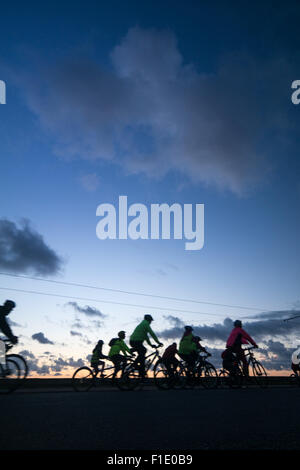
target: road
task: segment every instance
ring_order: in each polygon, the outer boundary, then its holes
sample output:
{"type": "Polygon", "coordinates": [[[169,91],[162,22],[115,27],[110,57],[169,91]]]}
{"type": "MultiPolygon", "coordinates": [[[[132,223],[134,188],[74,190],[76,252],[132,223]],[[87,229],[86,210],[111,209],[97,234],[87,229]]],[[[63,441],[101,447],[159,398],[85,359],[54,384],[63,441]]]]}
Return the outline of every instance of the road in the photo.
{"type": "Polygon", "coordinates": [[[0,396],[1,414],[0,450],[47,450],[146,449],[166,450],[219,449],[300,449],[300,388],[274,387],[269,389],[215,390],[189,390],[160,392],[151,388],[132,392],[121,392],[117,389],[107,390],[94,390],[87,393],[78,393],[71,391],[19,391],[13,394],[0,396]]]}

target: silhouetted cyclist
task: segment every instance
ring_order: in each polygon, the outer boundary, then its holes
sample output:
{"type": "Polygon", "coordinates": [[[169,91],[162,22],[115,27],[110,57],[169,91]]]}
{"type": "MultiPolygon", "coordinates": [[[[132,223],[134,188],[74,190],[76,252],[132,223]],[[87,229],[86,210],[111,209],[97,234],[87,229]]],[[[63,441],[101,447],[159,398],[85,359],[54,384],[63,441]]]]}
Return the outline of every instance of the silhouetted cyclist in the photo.
{"type": "Polygon", "coordinates": [[[151,315],[146,314],[143,321],[137,326],[130,337],[130,346],[132,347],[132,351],[136,351],[138,354],[136,361],[139,365],[141,378],[145,378],[145,360],[146,348],[142,345],[145,340],[151,347],[155,347],[155,345],[152,345],[149,339],[148,334],[150,334],[153,339],[157,342],[158,346],[162,346],[157,337],[151,328],[150,325],[153,320],[151,315]]]}
{"type": "Polygon", "coordinates": [[[177,349],[177,345],[174,341],[174,343],[167,347],[163,355],[162,356],[162,363],[166,366],[169,376],[172,377],[174,376],[174,371],[177,367],[179,362],[177,358],[175,356],[179,353],[177,349]]]}
{"type": "Polygon", "coordinates": [[[226,348],[228,348],[237,355],[238,360],[241,360],[243,364],[243,371],[245,375],[249,375],[248,369],[248,365],[243,348],[242,349],[242,344],[247,344],[251,343],[254,347],[258,348],[258,346],[248,333],[242,329],[242,323],[239,319],[234,322],[234,327],[229,336],[226,344],[226,348]]]}
{"type": "Polygon", "coordinates": [[[179,346],[179,356],[188,364],[189,368],[193,368],[197,359],[198,355],[197,350],[197,345],[195,341],[194,337],[192,333],[193,329],[191,326],[185,326],[185,331],[180,341],[179,346]]]}
{"type": "Polygon", "coordinates": [[[203,340],[198,336],[193,336],[193,342],[195,342],[196,346],[198,352],[202,352],[206,353],[209,357],[210,356],[212,355],[207,351],[205,347],[204,347],[200,344],[200,340],[201,341],[203,340]]]}
{"type": "Polygon", "coordinates": [[[111,347],[109,352],[108,357],[114,364],[115,368],[114,375],[114,378],[120,369],[125,367],[127,360],[127,358],[132,356],[131,351],[126,344],[124,340],[126,336],[125,330],[118,333],[118,338],[114,338],[108,343],[111,347]],[[121,351],[124,354],[120,354],[121,351]]]}
{"type": "MultiPolygon", "coordinates": [[[[13,344],[17,344],[19,339],[15,336],[14,336],[12,331],[6,319],[6,316],[10,314],[10,312],[14,309],[16,305],[14,301],[10,300],[6,300],[4,304],[0,307],[0,329],[13,344]]],[[[5,356],[6,352],[6,347],[4,341],[0,340],[0,361],[1,365],[5,368],[6,364],[5,356]]]]}
{"type": "Polygon", "coordinates": [[[95,374],[99,372],[99,366],[101,366],[101,375],[103,375],[103,371],[105,364],[105,362],[101,359],[105,359],[109,358],[102,353],[103,344],[104,344],[103,340],[99,340],[96,345],[92,352],[91,363],[91,367],[95,370],[95,374]]]}

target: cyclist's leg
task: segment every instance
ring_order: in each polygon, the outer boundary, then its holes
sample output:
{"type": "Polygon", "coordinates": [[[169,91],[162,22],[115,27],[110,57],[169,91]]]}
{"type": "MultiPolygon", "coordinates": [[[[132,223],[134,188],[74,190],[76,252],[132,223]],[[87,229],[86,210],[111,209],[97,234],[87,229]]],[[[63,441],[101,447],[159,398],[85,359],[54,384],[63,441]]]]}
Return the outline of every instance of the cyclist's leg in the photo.
{"type": "Polygon", "coordinates": [[[166,367],[169,377],[173,378],[174,376],[173,364],[172,359],[165,359],[163,360],[162,361],[162,362],[166,367]]]}
{"type": "Polygon", "coordinates": [[[6,360],[5,355],[6,357],[6,346],[4,341],[0,340],[0,363],[4,371],[6,368],[6,360]]]}
{"type": "Polygon", "coordinates": [[[113,377],[116,377],[117,373],[122,369],[126,363],[126,357],[119,354],[116,354],[110,358],[112,362],[113,362],[115,367],[113,377]],[[124,360],[125,357],[125,361],[124,360]],[[125,362],[125,364],[123,363],[125,362]]]}
{"type": "Polygon", "coordinates": [[[142,341],[130,341],[130,344],[134,351],[135,351],[139,354],[138,355],[136,359],[136,363],[139,364],[139,368],[141,377],[145,377],[145,362],[146,348],[143,346],[142,341]]]}
{"type": "Polygon", "coordinates": [[[243,366],[243,372],[245,376],[249,376],[249,371],[248,362],[244,352],[242,348],[238,351],[237,355],[238,359],[242,362],[243,366]]]}

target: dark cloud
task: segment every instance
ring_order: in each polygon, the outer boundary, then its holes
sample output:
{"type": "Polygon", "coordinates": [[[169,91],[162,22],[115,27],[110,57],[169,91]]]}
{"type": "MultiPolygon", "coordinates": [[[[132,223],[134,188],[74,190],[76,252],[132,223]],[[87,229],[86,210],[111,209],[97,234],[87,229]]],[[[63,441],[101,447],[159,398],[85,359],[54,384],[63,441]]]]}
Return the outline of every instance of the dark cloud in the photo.
{"type": "Polygon", "coordinates": [[[28,359],[33,359],[35,358],[34,354],[27,350],[23,350],[18,353],[28,359]]]}
{"type": "Polygon", "coordinates": [[[44,275],[55,274],[60,271],[63,261],[45,242],[42,236],[32,228],[28,220],[23,221],[19,227],[13,222],[4,218],[0,220],[0,268],[6,271],[17,273],[25,273],[30,272],[44,275]]]}
{"type": "Polygon", "coordinates": [[[81,333],[74,331],[71,330],[70,332],[71,336],[78,336],[82,337],[83,336],[82,333],[81,333]]]}
{"type": "Polygon", "coordinates": [[[60,372],[64,369],[70,367],[77,368],[81,367],[85,365],[83,360],[80,358],[76,360],[73,359],[73,357],[66,359],[60,357],[58,358],[53,360],[50,366],[51,370],[55,372],[60,372]]]}
{"type": "Polygon", "coordinates": [[[186,64],[177,44],[176,36],[170,31],[147,30],[136,27],[131,29],[110,54],[111,64],[104,67],[91,57],[74,57],[53,65],[39,66],[33,75],[21,79],[20,86],[24,87],[29,107],[38,117],[43,127],[56,137],[55,152],[66,157],[78,157],[91,160],[101,159],[119,164],[129,173],[144,173],[153,178],[162,177],[170,171],[178,171],[189,181],[215,185],[240,194],[265,178],[275,161],[268,160],[266,155],[279,150],[281,140],[287,131],[292,131],[295,140],[299,129],[287,117],[290,107],[290,86],[297,74],[285,59],[270,58],[261,60],[246,56],[225,56],[219,63],[214,72],[204,73],[199,64],[199,70],[192,64],[186,64]]]}
{"type": "MultiPolygon", "coordinates": [[[[274,337],[288,338],[296,334],[300,333],[300,322],[288,322],[282,321],[290,316],[300,314],[300,311],[295,310],[291,311],[266,312],[254,316],[255,320],[249,321],[243,321],[243,328],[258,341],[274,337]]],[[[234,319],[226,318],[223,323],[217,323],[210,325],[192,325],[194,329],[194,334],[198,335],[210,341],[226,341],[233,326],[234,319]]],[[[180,338],[183,333],[184,323],[177,317],[170,316],[164,318],[167,318],[173,326],[160,332],[160,335],[164,338],[171,339],[180,338]]]]}
{"type": "Polygon", "coordinates": [[[102,318],[104,318],[107,316],[100,311],[100,310],[93,307],[87,305],[83,307],[79,306],[78,303],[73,301],[74,302],[70,302],[66,303],[67,306],[71,306],[76,312],[82,313],[88,316],[94,317],[94,316],[102,318]]]}
{"type": "Polygon", "coordinates": [[[44,333],[40,332],[32,335],[32,339],[37,340],[39,343],[44,344],[51,344],[53,345],[54,343],[45,337],[44,333]]]}

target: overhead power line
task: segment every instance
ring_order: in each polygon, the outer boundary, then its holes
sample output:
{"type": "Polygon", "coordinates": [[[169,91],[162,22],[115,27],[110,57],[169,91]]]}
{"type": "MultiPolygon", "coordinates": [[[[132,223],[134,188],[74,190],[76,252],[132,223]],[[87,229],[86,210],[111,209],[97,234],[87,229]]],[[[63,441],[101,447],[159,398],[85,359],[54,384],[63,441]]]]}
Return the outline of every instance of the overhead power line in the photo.
{"type": "Polygon", "coordinates": [[[111,301],[100,299],[95,299],[83,297],[79,297],[70,295],[69,296],[60,294],[28,290],[19,289],[8,287],[0,287],[1,290],[6,290],[16,292],[41,295],[55,297],[70,299],[94,302],[105,303],[125,306],[142,308],[154,310],[162,310],[172,312],[189,313],[193,314],[197,314],[222,317],[225,316],[222,314],[215,314],[207,312],[192,311],[183,309],[178,309],[147,305],[133,304],[121,302],[111,301]]]}
{"type": "Polygon", "coordinates": [[[40,281],[68,286],[88,288],[91,289],[100,290],[131,295],[136,295],[140,296],[157,298],[166,300],[170,300],[184,302],[209,305],[230,308],[250,310],[257,311],[268,311],[269,309],[264,308],[260,308],[245,306],[234,305],[219,303],[197,300],[184,298],[180,298],[139,292],[116,289],[90,285],[87,284],[77,283],[47,279],[36,277],[27,276],[8,273],[0,272],[0,275],[33,280],[40,281]]]}

